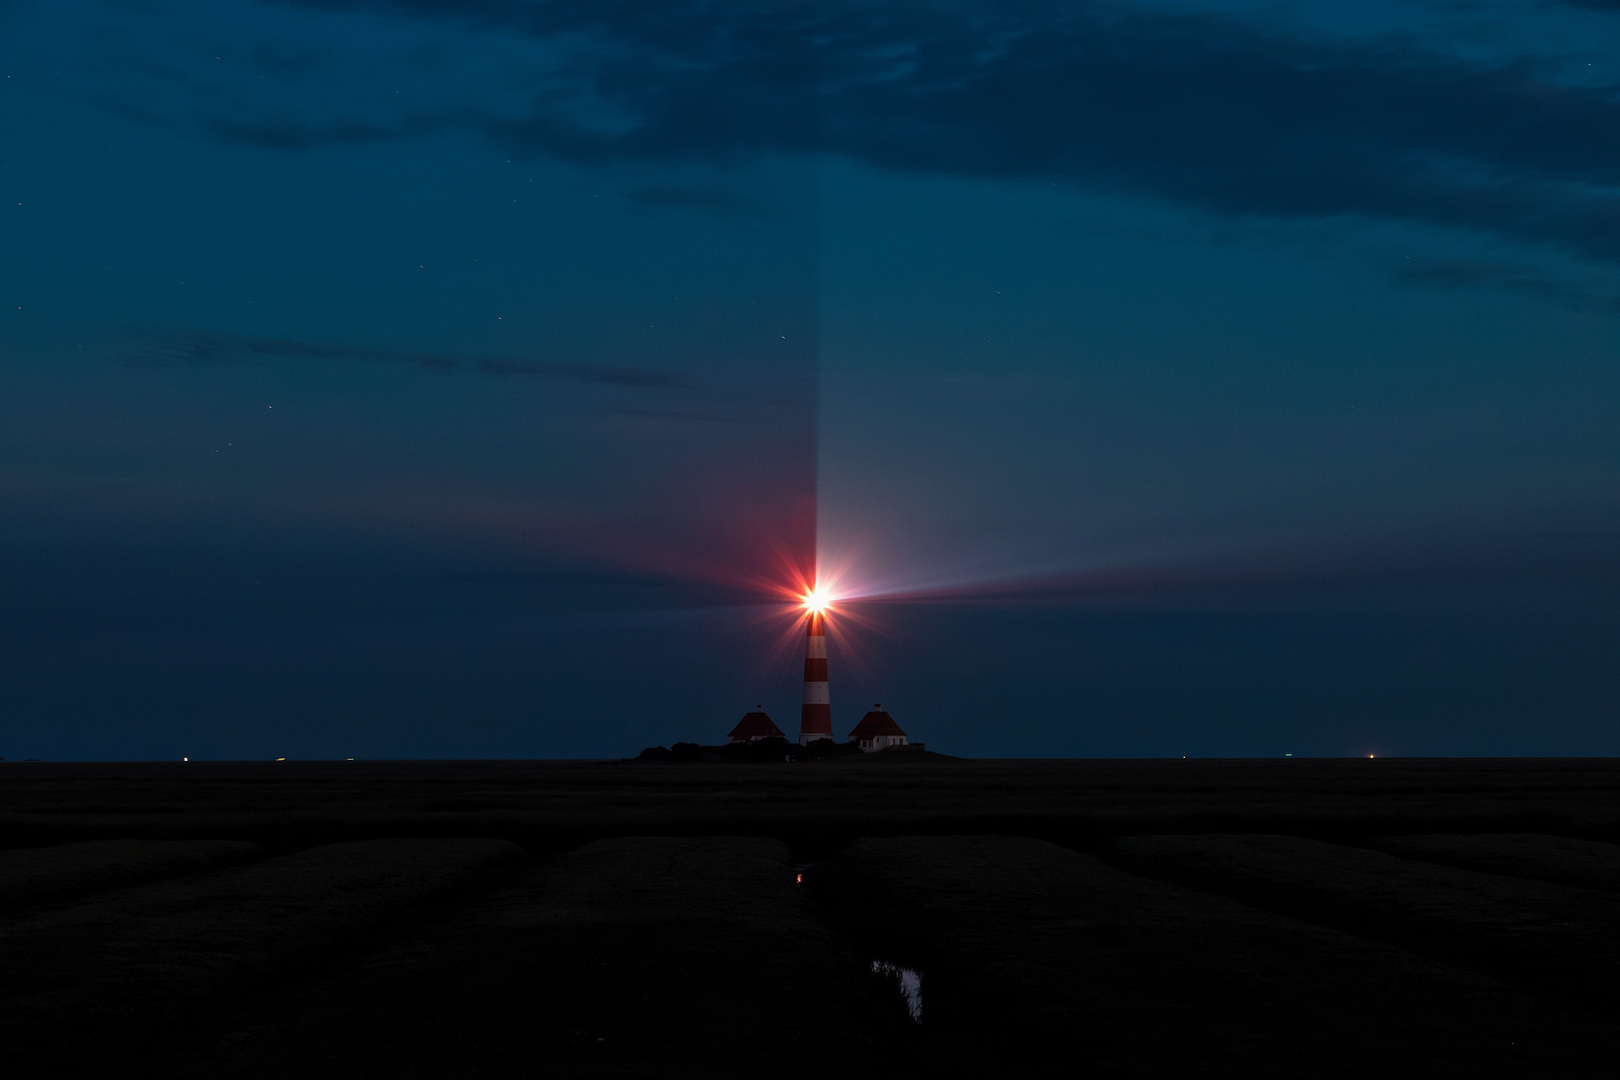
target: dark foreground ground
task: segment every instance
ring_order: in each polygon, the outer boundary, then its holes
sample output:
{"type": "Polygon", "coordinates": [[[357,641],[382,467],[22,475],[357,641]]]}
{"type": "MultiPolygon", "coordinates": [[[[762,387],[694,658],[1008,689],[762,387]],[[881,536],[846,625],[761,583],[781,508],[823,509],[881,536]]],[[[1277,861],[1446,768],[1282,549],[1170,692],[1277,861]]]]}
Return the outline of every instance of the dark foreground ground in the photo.
{"type": "Polygon", "coordinates": [[[878,755],[860,760],[751,766],[611,763],[0,764],[0,1051],[7,1076],[677,1077],[1090,1075],[1100,1077],[1613,1077],[1620,1056],[1620,761],[979,762],[878,755]],[[909,1013],[897,969],[920,972],[921,1022],[909,1013]]]}

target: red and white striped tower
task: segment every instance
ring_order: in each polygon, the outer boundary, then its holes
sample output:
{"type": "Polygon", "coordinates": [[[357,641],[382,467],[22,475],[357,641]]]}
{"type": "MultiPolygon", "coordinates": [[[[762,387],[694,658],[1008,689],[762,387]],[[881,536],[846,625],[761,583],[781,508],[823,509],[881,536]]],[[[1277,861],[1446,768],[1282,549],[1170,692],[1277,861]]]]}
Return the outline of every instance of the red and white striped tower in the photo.
{"type": "Polygon", "coordinates": [[[829,697],[826,640],[823,615],[818,605],[810,608],[808,619],[803,697],[799,743],[804,746],[816,740],[833,738],[829,697]]]}

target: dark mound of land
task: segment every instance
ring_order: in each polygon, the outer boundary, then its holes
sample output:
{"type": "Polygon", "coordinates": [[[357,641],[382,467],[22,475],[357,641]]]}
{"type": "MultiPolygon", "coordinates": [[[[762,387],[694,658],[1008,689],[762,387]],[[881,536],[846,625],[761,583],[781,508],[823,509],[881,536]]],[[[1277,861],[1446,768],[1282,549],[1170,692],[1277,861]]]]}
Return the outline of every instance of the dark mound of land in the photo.
{"type": "Polygon", "coordinates": [[[816,872],[815,886],[843,926],[870,951],[920,968],[927,1020],[938,1029],[931,1072],[1072,1074],[1077,1054],[1098,1075],[1301,1076],[1369,1077],[1389,1072],[1415,1076],[1596,1076],[1617,1047],[1620,1027],[1543,996],[1307,920],[1281,916],[1218,896],[1125,873],[1087,855],[1027,837],[960,836],[865,839],[816,872]]]}
{"type": "Polygon", "coordinates": [[[863,751],[857,743],[822,739],[802,746],[782,738],[766,738],[747,742],[713,746],[679,742],[669,747],[657,746],[645,748],[634,760],[640,762],[687,764],[700,763],[763,763],[782,764],[827,761],[959,760],[929,751],[923,744],[888,748],[873,752],[863,751]]]}
{"type": "Polygon", "coordinates": [[[699,749],[697,762],[553,762],[0,765],[0,1027],[9,1075],[231,1076],[853,1076],[1090,1073],[1099,1076],[1610,1076],[1620,1033],[1620,762],[1606,761],[973,762],[913,751],[778,761],[781,745],[699,749]],[[896,971],[919,972],[921,1022],[909,1018],[896,971]]]}

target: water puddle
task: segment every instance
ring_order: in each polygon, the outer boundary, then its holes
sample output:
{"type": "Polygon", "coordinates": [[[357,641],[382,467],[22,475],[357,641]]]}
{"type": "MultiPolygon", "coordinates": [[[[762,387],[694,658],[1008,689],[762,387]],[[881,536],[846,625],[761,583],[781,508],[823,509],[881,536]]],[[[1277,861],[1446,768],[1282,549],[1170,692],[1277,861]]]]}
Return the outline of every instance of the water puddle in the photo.
{"type": "MultiPolygon", "coordinates": [[[[921,973],[917,970],[883,960],[873,960],[870,967],[873,973],[896,987],[903,996],[912,1023],[922,1024],[921,973]]],[[[793,864],[794,881],[800,888],[805,886],[807,872],[819,864],[815,860],[793,864]]]]}
{"type": "Polygon", "coordinates": [[[882,977],[895,980],[905,999],[912,1022],[922,1023],[922,1006],[920,973],[916,970],[900,966],[886,961],[874,960],[872,964],[872,971],[882,977]]]}

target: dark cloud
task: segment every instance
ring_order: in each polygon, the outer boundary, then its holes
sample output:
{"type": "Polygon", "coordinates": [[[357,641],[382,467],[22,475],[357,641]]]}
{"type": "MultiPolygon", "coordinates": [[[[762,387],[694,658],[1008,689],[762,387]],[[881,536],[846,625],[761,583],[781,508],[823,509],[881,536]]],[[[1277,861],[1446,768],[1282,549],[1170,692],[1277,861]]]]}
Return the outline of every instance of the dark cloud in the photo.
{"type": "Polygon", "coordinates": [[[239,116],[205,115],[200,120],[203,130],[219,141],[227,144],[272,149],[302,149],[315,146],[360,144],[392,140],[408,135],[427,133],[434,125],[410,121],[393,124],[383,124],[360,118],[339,118],[313,125],[298,115],[268,115],[239,116]]]}
{"type": "Polygon", "coordinates": [[[1308,40],[1265,31],[1232,17],[1077,4],[711,4],[680,0],[535,3],[501,0],[293,0],[296,7],[374,12],[548,39],[564,50],[570,92],[548,87],[520,114],[464,116],[511,152],[556,156],[583,162],[717,160],[776,152],[825,151],[889,169],[985,178],[1053,180],[1094,189],[1160,196],[1222,215],[1307,219],[1366,217],[1472,229],[1517,242],[1549,244],[1591,259],[1620,262],[1620,140],[1620,102],[1611,88],[1559,84],[1526,65],[1491,65],[1444,55],[1404,40],[1308,40]]]}
{"type": "Polygon", "coordinates": [[[688,375],[668,370],[608,367],[545,361],[521,361],[431,353],[422,353],[194,331],[141,331],[131,332],[115,344],[112,351],[121,361],[134,366],[202,365],[258,358],[294,358],[365,361],[405,364],[436,371],[470,371],[496,377],[524,377],[589,384],[637,388],[672,388],[692,385],[688,375]]]}
{"type": "Polygon", "coordinates": [[[1613,290],[1577,282],[1506,261],[1477,258],[1407,258],[1392,261],[1390,268],[1398,278],[1409,283],[1461,288],[1502,288],[1525,292],[1575,310],[1598,311],[1620,311],[1620,298],[1613,290]]]}
{"type": "Polygon", "coordinates": [[[774,216],[774,211],[766,204],[758,199],[719,188],[669,184],[641,186],[628,193],[630,200],[639,205],[657,209],[686,209],[724,217],[757,218],[774,216]]]}
{"type": "Polygon", "coordinates": [[[673,420],[720,424],[738,424],[744,422],[744,418],[736,416],[721,416],[681,411],[648,409],[615,408],[603,410],[610,414],[657,420],[673,420]]]}
{"type": "Polygon", "coordinates": [[[296,41],[271,39],[258,42],[252,48],[249,57],[252,67],[261,74],[281,78],[292,78],[310,73],[329,61],[328,50],[310,48],[296,41]]]}

